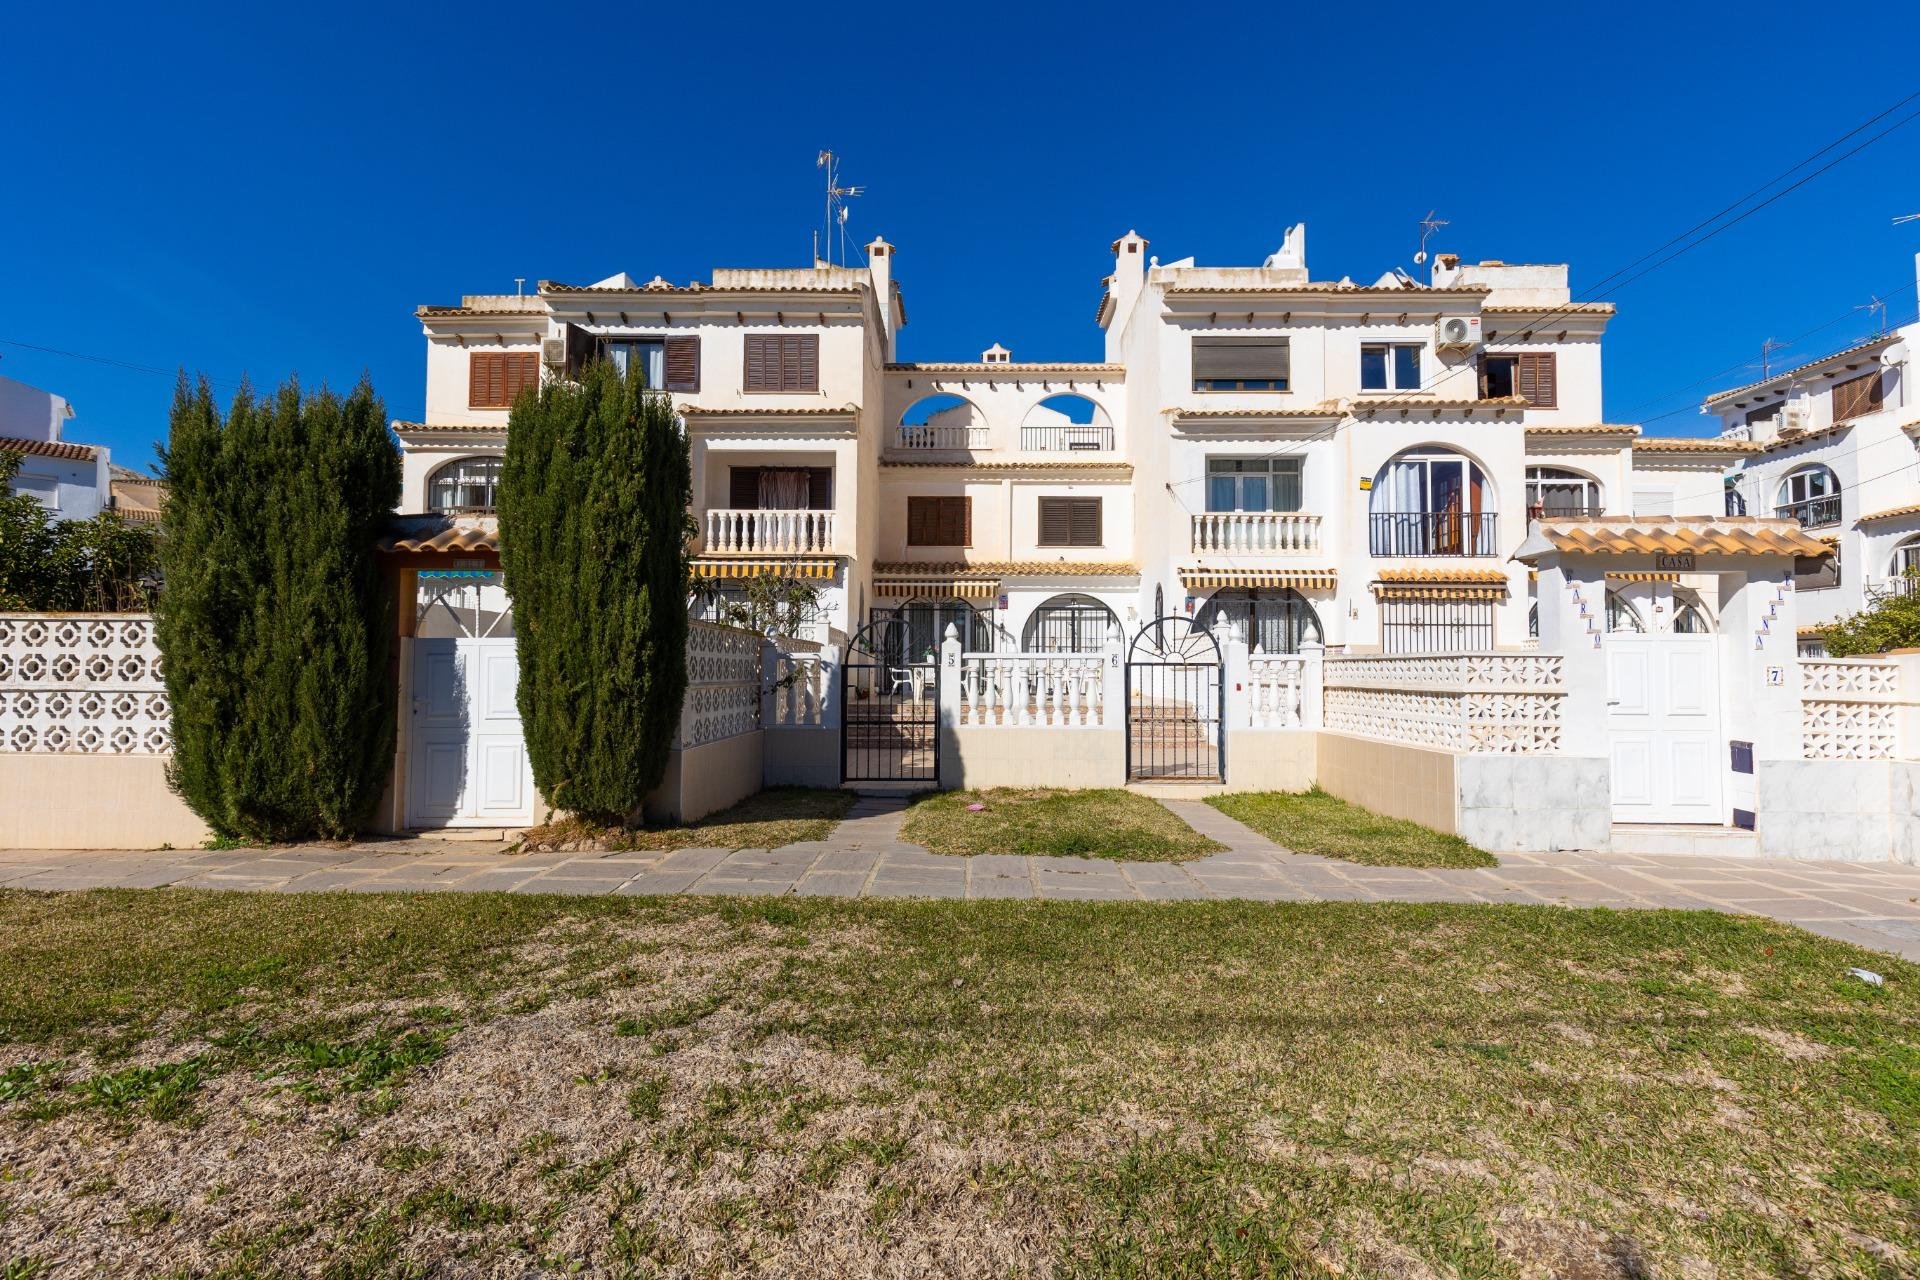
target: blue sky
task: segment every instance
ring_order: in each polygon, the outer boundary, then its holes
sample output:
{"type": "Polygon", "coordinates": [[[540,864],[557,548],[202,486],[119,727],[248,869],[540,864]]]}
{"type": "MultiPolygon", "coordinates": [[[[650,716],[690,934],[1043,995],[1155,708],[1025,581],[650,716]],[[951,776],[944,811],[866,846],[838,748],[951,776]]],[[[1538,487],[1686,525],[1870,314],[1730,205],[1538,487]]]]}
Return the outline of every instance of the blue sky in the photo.
{"type": "MultiPolygon", "coordinates": [[[[117,461],[145,466],[164,427],[175,367],[207,371],[227,393],[244,374],[269,385],[291,372],[344,387],[368,369],[394,417],[420,414],[424,357],[413,306],[514,289],[514,276],[588,282],[619,270],[683,282],[722,266],[804,265],[819,214],[818,148],[842,152],[847,180],[864,185],[850,229],[893,241],[910,312],[904,359],[972,358],[997,339],[1022,359],[1098,358],[1094,308],[1113,237],[1138,227],[1161,258],[1256,264],[1304,219],[1315,277],[1368,279],[1411,258],[1430,207],[1452,223],[1432,246],[1476,260],[1571,261],[1576,294],[1915,90],[1914,22],[1882,14],[1877,31],[1765,4],[1449,9],[1443,6],[1017,7],[647,6],[616,10],[468,4],[446,18],[433,6],[203,7],[16,5],[0,92],[8,187],[0,201],[0,339],[117,360],[115,365],[0,344],[0,373],[67,394],[79,408],[71,437],[111,444],[117,461]]],[[[1807,337],[1779,358],[1810,357],[1866,332],[1869,295],[1886,297],[1895,323],[1913,317],[1920,223],[1890,227],[1893,215],[1920,212],[1920,121],[1613,297],[1622,309],[1607,337],[1607,416],[1671,433],[1705,428],[1691,409],[1704,389],[1745,380],[1763,339],[1807,337]]]]}

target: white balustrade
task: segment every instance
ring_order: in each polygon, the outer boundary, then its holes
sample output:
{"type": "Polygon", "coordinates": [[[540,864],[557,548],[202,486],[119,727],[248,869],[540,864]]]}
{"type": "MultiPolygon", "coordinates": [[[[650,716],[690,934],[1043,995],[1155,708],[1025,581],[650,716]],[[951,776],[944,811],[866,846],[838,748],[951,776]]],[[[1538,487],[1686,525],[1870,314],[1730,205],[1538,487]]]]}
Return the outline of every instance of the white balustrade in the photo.
{"type": "Polygon", "coordinates": [[[1302,702],[1305,679],[1305,659],[1290,655],[1264,655],[1257,648],[1249,655],[1245,697],[1247,701],[1249,726],[1258,729],[1286,729],[1303,727],[1302,702]]]}
{"type": "Polygon", "coordinates": [[[898,428],[894,442],[897,449],[910,452],[967,451],[986,450],[989,446],[988,428],[983,426],[926,424],[921,426],[902,426],[898,428]]]}
{"type": "Polygon", "coordinates": [[[828,675],[832,658],[814,646],[810,652],[778,647],[771,655],[770,687],[771,709],[766,719],[768,729],[825,727],[829,723],[827,711],[828,675]]]}
{"type": "Polygon", "coordinates": [[[1028,727],[1071,728],[1100,727],[1106,723],[1105,690],[1109,654],[1012,654],[970,653],[961,655],[959,674],[960,724],[972,727],[1028,727]]]}
{"type": "Polygon", "coordinates": [[[1321,545],[1319,515],[1294,512],[1208,512],[1191,516],[1191,545],[1194,553],[1235,554],[1294,554],[1319,552],[1321,545]]]}
{"type": "Polygon", "coordinates": [[[1451,654],[1332,658],[1324,660],[1324,724],[1328,730],[1470,754],[1556,754],[1560,751],[1565,694],[1559,655],[1457,653],[1451,654]]]}
{"type": "Polygon", "coordinates": [[[704,551],[708,554],[819,554],[831,552],[835,544],[835,512],[830,510],[744,509],[712,509],[706,512],[704,551]]]}
{"type": "Polygon", "coordinates": [[[1889,759],[1899,754],[1899,727],[1902,707],[1899,664],[1883,659],[1805,659],[1801,660],[1802,720],[1802,756],[1808,759],[1841,760],[1889,759]]]}

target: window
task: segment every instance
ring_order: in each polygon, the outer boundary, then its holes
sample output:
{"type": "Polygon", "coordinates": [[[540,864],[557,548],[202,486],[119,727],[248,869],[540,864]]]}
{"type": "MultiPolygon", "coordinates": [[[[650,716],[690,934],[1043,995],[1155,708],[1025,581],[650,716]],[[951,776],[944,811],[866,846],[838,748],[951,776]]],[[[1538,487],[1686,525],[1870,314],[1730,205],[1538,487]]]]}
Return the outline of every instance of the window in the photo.
{"type": "Polygon", "coordinates": [[[1052,597],[1036,609],[1024,627],[1021,651],[1031,653],[1094,653],[1104,649],[1112,632],[1117,626],[1117,618],[1106,605],[1089,596],[1074,594],[1052,597]]]}
{"type": "Polygon", "coordinates": [[[606,359],[624,376],[637,368],[647,388],[683,392],[699,391],[700,338],[689,335],[658,336],[597,335],[570,324],[566,332],[567,369],[569,378],[577,379],[587,363],[595,359],[606,359]]]}
{"type": "Polygon", "coordinates": [[[1102,498],[1040,497],[1038,501],[1039,526],[1037,543],[1041,546],[1098,547],[1102,545],[1102,498]]]}
{"type": "Polygon", "coordinates": [[[1213,632],[1223,620],[1242,633],[1250,649],[1257,648],[1264,654],[1297,654],[1303,642],[1323,643],[1321,624],[1309,601],[1291,588],[1227,589],[1214,592],[1197,611],[1193,628],[1213,632]]]}
{"type": "Polygon", "coordinates": [[[1526,469],[1527,506],[1529,518],[1596,517],[1602,513],[1601,489],[1598,482],[1589,476],[1568,469],[1534,466],[1526,469]]]}
{"type": "Polygon", "coordinates": [[[745,338],[744,390],[749,393],[812,393],[818,391],[818,334],[747,334],[745,338]]]}
{"type": "Polygon", "coordinates": [[[1776,517],[1796,519],[1802,528],[1823,527],[1839,523],[1841,518],[1840,485],[1834,473],[1823,465],[1813,464],[1792,472],[1781,481],[1776,493],[1776,517]]]}
{"type": "Polygon", "coordinates": [[[1285,391],[1289,389],[1290,369],[1290,347],[1287,338],[1195,336],[1192,349],[1193,381],[1195,391],[1285,391]]]}
{"type": "Polygon", "coordinates": [[[1880,370],[1875,370],[1835,384],[1832,389],[1832,419],[1837,423],[1878,411],[1883,405],[1883,390],[1880,370]]]}
{"type": "Polygon", "coordinates": [[[916,599],[899,607],[895,614],[904,625],[906,653],[919,654],[938,650],[949,625],[954,628],[964,653],[993,652],[997,648],[993,628],[979,611],[965,601],[957,599],[938,601],[916,599]]]}
{"type": "Polygon", "coordinates": [[[1839,548],[1836,543],[1831,552],[1825,555],[1794,558],[1794,586],[1797,591],[1823,590],[1838,587],[1841,581],[1841,564],[1839,548]]]}
{"type": "Polygon", "coordinates": [[[1207,510],[1211,512],[1293,512],[1302,509],[1302,459],[1292,457],[1247,459],[1209,458],[1207,462],[1207,510]]]}
{"type": "Polygon", "coordinates": [[[1482,357],[1480,371],[1481,397],[1485,399],[1522,398],[1535,408],[1557,408],[1557,373],[1555,352],[1482,357]]]}
{"type": "Polygon", "coordinates": [[[729,471],[729,508],[736,510],[827,510],[833,507],[832,467],[776,467],[734,466],[729,471]]]}
{"type": "Polygon", "coordinates": [[[963,496],[910,496],[907,500],[907,545],[919,547],[967,547],[971,545],[971,499],[963,496]]]}
{"type": "Polygon", "coordinates": [[[1418,390],[1421,385],[1421,344],[1363,343],[1361,347],[1361,386],[1363,390],[1418,390]]]}
{"type": "Polygon", "coordinates": [[[31,498],[47,511],[56,512],[60,509],[59,484],[55,477],[16,474],[11,485],[16,495],[31,498]]]}
{"type": "Polygon", "coordinates": [[[1902,542],[1894,548],[1890,566],[1890,577],[1920,577],[1920,537],[1913,537],[1902,542]]]}
{"type": "Polygon", "coordinates": [[[489,511],[494,510],[499,477],[504,459],[497,457],[474,457],[448,463],[434,472],[429,482],[429,508],[436,512],[489,511]]]}
{"type": "Polygon", "coordinates": [[[1749,411],[1744,418],[1744,424],[1752,426],[1768,422],[1779,422],[1786,405],[1783,401],[1749,411]]]}
{"type": "Polygon", "coordinates": [[[1672,629],[1675,634],[1710,634],[1712,630],[1711,620],[1703,605],[1696,600],[1684,599],[1676,592],[1675,607],[1672,629]]]}
{"type": "Polygon", "coordinates": [[[1606,593],[1606,609],[1607,629],[1609,633],[1622,633],[1645,634],[1646,627],[1637,609],[1615,592],[1606,593]]]}
{"type": "Polygon", "coordinates": [[[648,388],[664,388],[666,380],[665,359],[665,342],[659,339],[620,339],[608,338],[602,342],[602,353],[624,378],[637,369],[648,388]]]}
{"type": "Polygon", "coordinates": [[[1488,555],[1495,554],[1496,517],[1487,509],[1492,503],[1481,468],[1459,454],[1436,451],[1410,451],[1391,460],[1376,477],[1370,495],[1370,554],[1377,556],[1488,555]]]}
{"type": "Polygon", "coordinates": [[[1729,479],[1724,485],[1724,508],[1726,516],[1745,517],[1748,513],[1746,499],[1733,480],[1729,479]]]}
{"type": "Polygon", "coordinates": [[[469,385],[469,408],[509,408],[522,390],[539,386],[539,355],[534,352],[476,352],[470,352],[469,385]]]}
{"type": "Polygon", "coordinates": [[[1493,601],[1463,599],[1389,600],[1381,601],[1382,648],[1390,654],[1490,651],[1493,644],[1493,601]]]}

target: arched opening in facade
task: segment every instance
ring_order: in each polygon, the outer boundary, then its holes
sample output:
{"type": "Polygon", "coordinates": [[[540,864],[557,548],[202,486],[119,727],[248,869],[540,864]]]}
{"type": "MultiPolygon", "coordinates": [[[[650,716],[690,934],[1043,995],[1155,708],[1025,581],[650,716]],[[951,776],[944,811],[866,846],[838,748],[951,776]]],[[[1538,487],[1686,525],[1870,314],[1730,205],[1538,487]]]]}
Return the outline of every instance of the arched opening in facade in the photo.
{"type": "Polygon", "coordinates": [[[1821,464],[1810,464],[1797,469],[1782,478],[1776,491],[1775,504],[1775,517],[1795,519],[1802,528],[1816,528],[1838,524],[1841,519],[1841,485],[1834,471],[1821,464]]]}
{"type": "Polygon", "coordinates": [[[897,428],[894,447],[904,450],[952,450],[983,449],[989,447],[988,426],[984,413],[968,399],[952,393],[934,393],[917,399],[903,414],[897,428]]]}
{"type": "Polygon", "coordinates": [[[1118,625],[1116,616],[1108,606],[1093,597],[1075,593],[1052,597],[1036,608],[1024,626],[1021,649],[1028,653],[1093,653],[1104,650],[1112,631],[1118,625]]]}
{"type": "Polygon", "coordinates": [[[1481,467],[1466,455],[1436,447],[1420,447],[1398,454],[1378,471],[1369,497],[1370,553],[1377,557],[1463,555],[1491,555],[1496,553],[1496,526],[1492,491],[1481,467]]]}
{"type": "Polygon", "coordinates": [[[1298,654],[1303,643],[1324,643],[1321,622],[1311,604],[1293,588],[1231,588],[1217,591],[1204,602],[1196,613],[1194,626],[1220,637],[1232,631],[1243,636],[1250,649],[1256,648],[1266,654],[1298,654]]]}
{"type": "Polygon", "coordinates": [[[504,459],[498,456],[475,456],[455,460],[442,465],[431,474],[428,484],[428,504],[430,510],[447,514],[470,513],[490,513],[495,510],[498,485],[504,459]]]}
{"type": "Polygon", "coordinates": [[[1526,470],[1527,513],[1529,518],[1590,518],[1600,516],[1604,511],[1602,489],[1597,479],[1583,472],[1563,467],[1529,466],[1526,470]]]}
{"type": "Polygon", "coordinates": [[[959,599],[938,600],[915,598],[891,611],[903,623],[903,640],[908,652],[917,657],[938,651],[949,625],[953,625],[964,653],[996,651],[995,629],[983,614],[969,602],[959,599]]]}
{"type": "Polygon", "coordinates": [[[1022,419],[1019,446],[1022,451],[1067,452],[1110,451],[1115,447],[1114,428],[1105,411],[1090,398],[1074,393],[1061,393],[1046,397],[1030,409],[1022,419]]]}

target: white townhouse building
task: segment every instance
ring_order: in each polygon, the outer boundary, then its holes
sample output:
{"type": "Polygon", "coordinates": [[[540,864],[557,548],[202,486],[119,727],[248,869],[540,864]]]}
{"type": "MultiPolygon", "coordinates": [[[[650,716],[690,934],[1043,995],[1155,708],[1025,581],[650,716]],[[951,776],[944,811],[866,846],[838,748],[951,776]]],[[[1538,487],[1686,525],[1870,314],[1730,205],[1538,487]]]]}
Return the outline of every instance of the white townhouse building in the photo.
{"type": "Polygon", "coordinates": [[[1830,560],[1804,562],[1796,578],[1803,651],[1821,653],[1820,625],[1860,611],[1890,593],[1920,591],[1920,404],[1909,369],[1920,343],[1920,324],[1909,324],[1761,380],[1707,396],[1702,411],[1718,418],[1721,439],[1746,446],[1727,478],[1727,511],[1789,517],[1835,549],[1830,560]]]}
{"type": "MultiPolygon", "coordinates": [[[[1531,570],[1513,560],[1533,516],[1719,515],[1721,470],[1741,442],[1649,440],[1601,412],[1601,343],[1612,305],[1571,302],[1565,265],[1464,264],[1443,253],[1426,283],[1393,271],[1366,285],[1310,277],[1302,225],[1260,266],[1210,267],[1151,259],[1139,234],[1121,236],[1097,311],[1107,357],[1101,362],[1021,361],[996,343],[976,360],[900,362],[896,342],[907,315],[889,243],[873,241],[865,268],[718,269],[709,283],[677,285],[620,274],[587,286],[542,282],[532,295],[487,295],[418,310],[428,345],[425,421],[394,424],[406,454],[405,512],[489,513],[512,400],[519,390],[597,356],[645,365],[651,383],[671,394],[692,438],[698,574],[716,582],[770,568],[820,583],[824,605],[820,639],[851,634],[877,615],[906,618],[912,648],[931,650],[950,623],[972,650],[1092,652],[1159,615],[1188,616],[1211,630],[1222,619],[1265,652],[1296,652],[1304,642],[1352,653],[1529,648],[1533,635],[1531,570]]],[[[1705,580],[1681,591],[1709,617],[1718,607],[1705,580]]]]}
{"type": "Polygon", "coordinates": [[[0,451],[22,454],[22,464],[12,483],[13,492],[33,497],[57,520],[87,520],[113,505],[109,449],[64,439],[64,430],[76,413],[67,398],[0,375],[0,451]]]}

